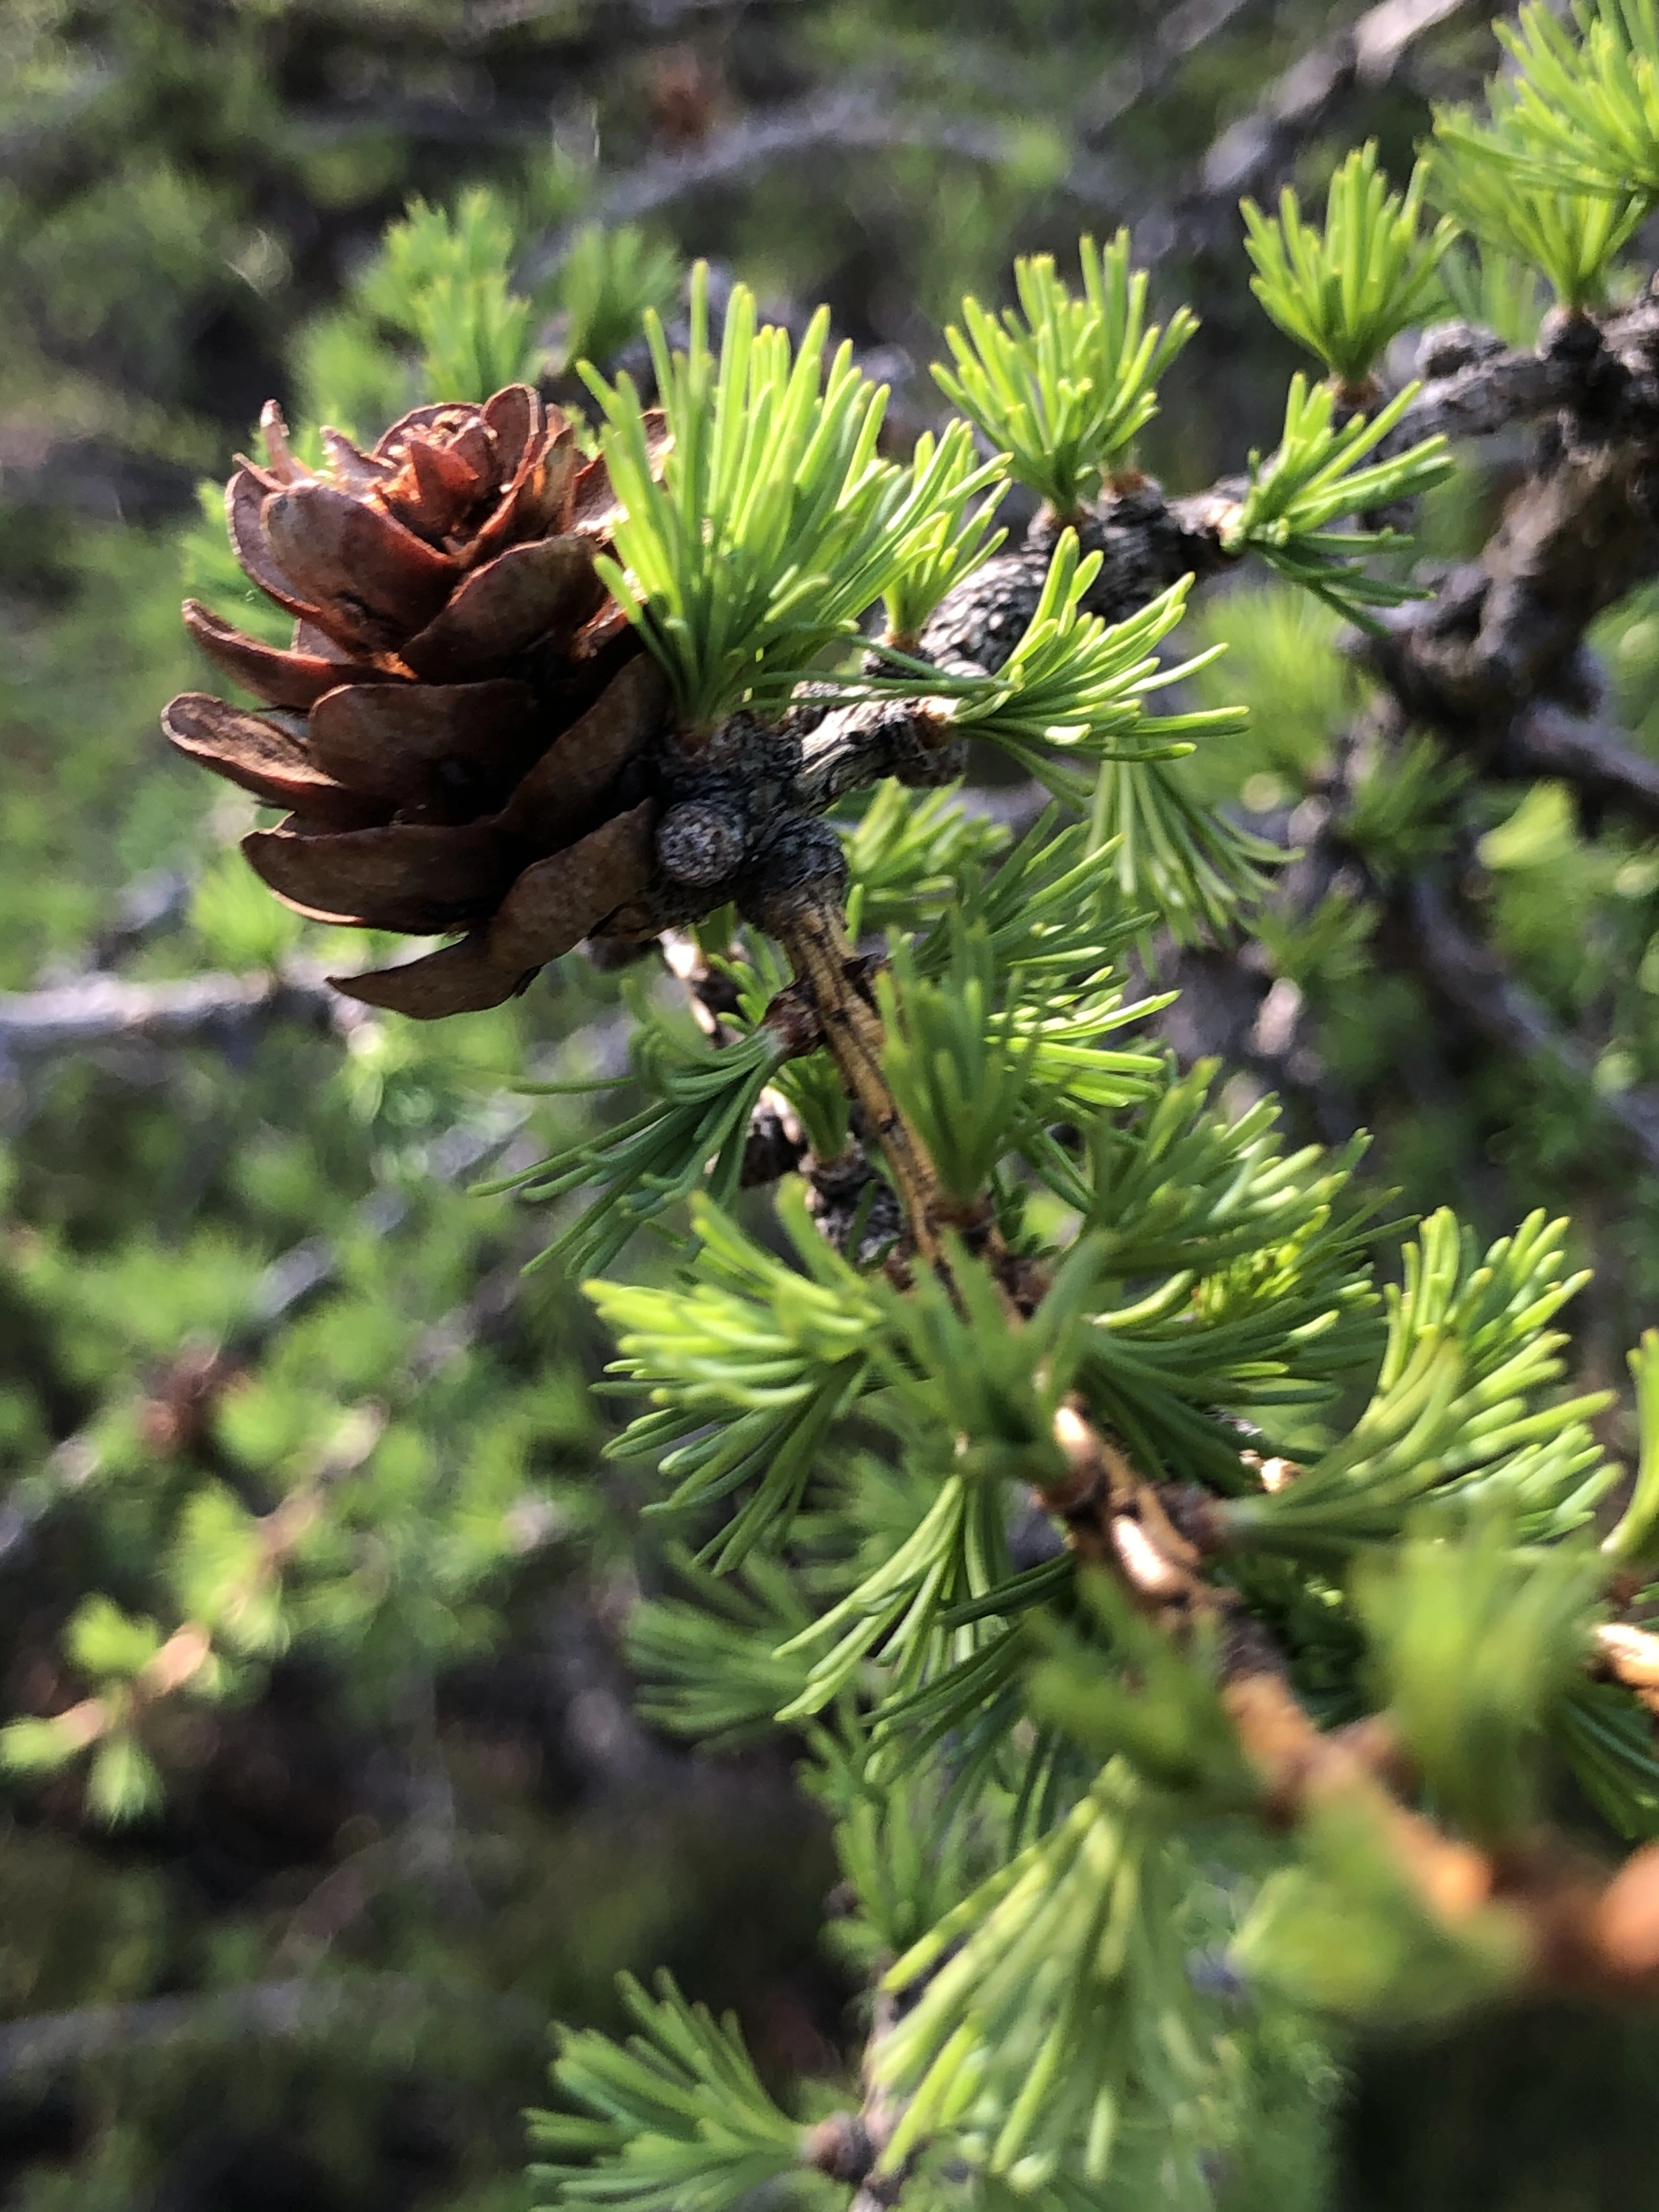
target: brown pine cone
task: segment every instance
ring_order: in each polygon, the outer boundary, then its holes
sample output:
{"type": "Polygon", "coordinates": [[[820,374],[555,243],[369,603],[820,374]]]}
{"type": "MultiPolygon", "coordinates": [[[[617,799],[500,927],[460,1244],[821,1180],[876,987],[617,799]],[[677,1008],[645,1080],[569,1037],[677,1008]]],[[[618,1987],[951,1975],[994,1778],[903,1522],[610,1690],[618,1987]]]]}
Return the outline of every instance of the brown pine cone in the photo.
{"type": "Polygon", "coordinates": [[[195,692],[171,702],[163,726],[175,747],[266,801],[294,810],[280,827],[251,832],[243,848],[264,882],[298,912],[337,924],[421,934],[465,933],[459,942],[395,968],[333,980],[356,998],[426,1019],[499,1005],[644,890],[651,876],[654,812],[647,757],[665,725],[668,688],[593,570],[616,509],[603,462],[582,462],[569,421],[518,385],[478,405],[442,404],[414,410],[365,453],[337,432],[323,431],[330,465],[319,475],[293,458],[275,404],[264,412],[268,465],[241,462],[227,490],[229,531],[240,564],[260,590],[298,618],[290,651],[258,643],[193,601],[184,611],[190,634],[227,676],[268,705],[258,714],[195,692]]]}

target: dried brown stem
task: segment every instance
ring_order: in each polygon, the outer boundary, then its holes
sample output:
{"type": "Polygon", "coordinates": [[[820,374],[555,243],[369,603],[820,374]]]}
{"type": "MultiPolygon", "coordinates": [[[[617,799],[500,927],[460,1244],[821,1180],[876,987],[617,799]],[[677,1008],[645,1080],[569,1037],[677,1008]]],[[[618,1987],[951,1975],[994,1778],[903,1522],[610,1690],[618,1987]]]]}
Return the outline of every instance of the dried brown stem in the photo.
{"type": "Polygon", "coordinates": [[[903,2105],[876,2076],[875,2057],[900,2012],[915,2004],[917,1991],[912,1990],[902,1998],[884,1990],[878,1992],[862,2065],[863,2098],[859,2112],[838,2112],[807,2132],[802,2162],[837,2181],[857,2185],[848,2212],[887,2212],[900,2201],[911,2169],[908,2160],[896,2170],[879,2174],[876,2170],[902,2117],[903,2105]]]}
{"type": "Polygon", "coordinates": [[[884,1034],[868,988],[868,965],[848,939],[838,901],[823,890],[809,888],[770,923],[798,974],[811,992],[826,1044],[849,1096],[864,1112],[870,1134],[881,1147],[917,1256],[940,1271],[945,1264],[939,1231],[946,1210],[936,1171],[916,1133],[893,1096],[880,1063],[884,1034]]]}
{"type": "Polygon", "coordinates": [[[1593,1633],[1594,1665],[1598,1673],[1627,1688],[1649,1711],[1659,1717],[1659,1635],[1621,1621],[1601,1623],[1593,1633]]]}

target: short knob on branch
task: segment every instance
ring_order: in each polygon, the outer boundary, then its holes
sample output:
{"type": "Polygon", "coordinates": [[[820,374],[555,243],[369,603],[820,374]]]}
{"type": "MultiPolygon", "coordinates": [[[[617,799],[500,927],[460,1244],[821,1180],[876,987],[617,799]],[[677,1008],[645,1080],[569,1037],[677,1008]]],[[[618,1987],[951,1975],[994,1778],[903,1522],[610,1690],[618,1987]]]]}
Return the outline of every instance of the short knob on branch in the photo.
{"type": "Polygon", "coordinates": [[[724,882],[737,872],[744,856],[748,827],[738,814],[714,801],[687,800],[669,809],[659,823],[655,841],[656,860],[664,875],[690,888],[708,888],[724,882]]]}

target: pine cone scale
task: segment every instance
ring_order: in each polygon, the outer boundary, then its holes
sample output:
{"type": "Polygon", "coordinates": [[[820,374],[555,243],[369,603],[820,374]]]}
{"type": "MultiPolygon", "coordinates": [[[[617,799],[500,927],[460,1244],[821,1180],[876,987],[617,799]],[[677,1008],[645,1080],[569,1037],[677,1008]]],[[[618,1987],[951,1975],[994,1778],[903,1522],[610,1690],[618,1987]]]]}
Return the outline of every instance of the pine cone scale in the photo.
{"type": "Polygon", "coordinates": [[[349,668],[354,682],[398,683],[406,679],[372,666],[350,664],[323,653],[280,649],[251,638],[193,599],[184,602],[184,623],[188,634],[210,660],[234,683],[273,707],[305,711],[341,683],[343,672],[349,668]]]}
{"type": "Polygon", "coordinates": [[[645,884],[652,872],[655,805],[647,799],[625,813],[615,816],[571,847],[532,865],[520,874],[503,899],[487,932],[487,951],[497,970],[511,972],[524,965],[539,966],[570,950],[645,884]]]}
{"type": "Polygon", "coordinates": [[[392,651],[439,612],[456,580],[457,565],[380,507],[325,484],[307,484],[276,492],[262,501],[259,526],[272,561],[305,603],[316,623],[352,650],[392,651]]]}
{"type": "Polygon", "coordinates": [[[308,731],[310,750],[318,764],[343,786],[390,807],[464,822],[501,805],[545,750],[545,736],[534,726],[535,693],[528,684],[514,678],[489,678],[472,684],[394,687],[376,684],[336,684],[311,709],[308,731]]]}
{"type": "Polygon", "coordinates": [[[316,920],[411,933],[435,934],[463,925],[495,907],[517,873],[510,851],[487,824],[398,823],[340,832],[309,830],[291,823],[274,830],[251,832],[241,848],[262,879],[289,903],[316,920]]]}
{"type": "Polygon", "coordinates": [[[589,709],[567,730],[527,772],[495,820],[502,832],[545,852],[574,842],[575,835],[591,827],[594,813],[623,770],[643,752],[663,722],[670,697],[666,681],[656,662],[642,653],[629,662],[589,709]]]}
{"type": "Polygon", "coordinates": [[[328,980],[336,988],[361,1002],[416,1019],[434,1020],[492,1008],[522,993],[538,971],[533,964],[507,975],[490,958],[482,938],[470,937],[397,967],[330,976],[328,980]]]}
{"type": "Polygon", "coordinates": [[[177,750],[270,805],[285,807],[333,830],[364,828],[376,820],[375,803],[332,779],[300,737],[275,719],[235,708],[209,695],[186,694],[173,701],[164,714],[163,728],[177,750]]]}
{"type": "Polygon", "coordinates": [[[298,617],[315,623],[319,610],[300,595],[279,567],[264,531],[263,513],[267,499],[275,495],[268,483],[262,483],[251,468],[244,465],[230,480],[226,491],[227,523],[231,543],[239,562],[254,583],[271,599],[298,617]]]}
{"type": "Polygon", "coordinates": [[[489,927],[457,943],[392,969],[330,977],[334,985],[367,1003],[423,1020],[492,1008],[520,993],[544,963],[567,952],[647,885],[653,873],[655,805],[647,800],[605,823],[567,850],[533,865],[519,875],[489,927]]]}
{"type": "Polygon", "coordinates": [[[544,639],[568,641],[601,605],[606,594],[593,568],[593,546],[585,538],[569,535],[514,547],[473,573],[426,625],[400,642],[400,657],[416,674],[434,682],[456,681],[496,665],[544,639]]]}

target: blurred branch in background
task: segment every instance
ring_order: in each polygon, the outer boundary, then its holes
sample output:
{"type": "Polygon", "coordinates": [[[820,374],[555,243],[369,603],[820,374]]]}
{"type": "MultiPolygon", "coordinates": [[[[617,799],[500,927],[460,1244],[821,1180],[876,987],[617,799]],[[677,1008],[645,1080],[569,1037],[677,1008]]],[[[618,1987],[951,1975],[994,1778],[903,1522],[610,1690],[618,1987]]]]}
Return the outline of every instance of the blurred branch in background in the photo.
{"type": "MultiPolygon", "coordinates": [[[[387,1974],[274,1981],[211,1996],[159,1998],[35,2018],[0,2029],[0,2082],[12,2084],[103,2058],[145,2057],[184,2045],[218,2047],[242,2043],[331,2041],[343,2033],[362,2033],[380,2023],[409,2023],[453,2000],[453,1992],[424,1987],[410,1977],[387,1974]]],[[[496,1998],[500,2027],[530,2046],[544,2035],[544,2020],[529,2001],[496,1998]]]]}
{"type": "Polygon", "coordinates": [[[319,972],[270,976],[205,975],[146,985],[100,972],[34,992],[0,995],[0,1071],[10,1060],[119,1042],[170,1042],[210,1036],[228,1039],[244,1025],[291,1019],[325,1024],[332,1019],[336,1002],[319,972]]]}

